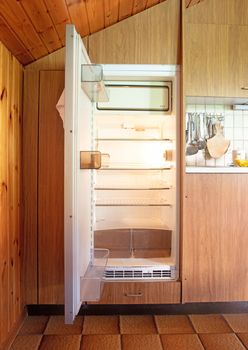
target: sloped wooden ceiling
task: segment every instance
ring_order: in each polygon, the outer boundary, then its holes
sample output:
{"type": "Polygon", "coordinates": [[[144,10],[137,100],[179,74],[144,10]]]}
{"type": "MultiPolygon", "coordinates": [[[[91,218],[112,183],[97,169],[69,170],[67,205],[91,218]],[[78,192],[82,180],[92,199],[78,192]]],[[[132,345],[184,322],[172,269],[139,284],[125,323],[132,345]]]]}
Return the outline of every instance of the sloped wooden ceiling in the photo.
{"type": "Polygon", "coordinates": [[[50,53],[64,46],[65,38],[65,25],[68,23],[73,23],[82,37],[98,31],[166,0],[0,0],[0,39],[4,44],[17,58],[24,65],[50,53]]]}
{"type": "MultiPolygon", "coordinates": [[[[166,0],[0,0],[0,40],[13,54],[23,65],[27,64],[64,46],[65,40],[65,24],[70,23],[75,24],[77,31],[84,37],[116,23],[155,5],[166,0]]],[[[184,0],[187,7],[194,5],[203,0],[184,0]]]]}

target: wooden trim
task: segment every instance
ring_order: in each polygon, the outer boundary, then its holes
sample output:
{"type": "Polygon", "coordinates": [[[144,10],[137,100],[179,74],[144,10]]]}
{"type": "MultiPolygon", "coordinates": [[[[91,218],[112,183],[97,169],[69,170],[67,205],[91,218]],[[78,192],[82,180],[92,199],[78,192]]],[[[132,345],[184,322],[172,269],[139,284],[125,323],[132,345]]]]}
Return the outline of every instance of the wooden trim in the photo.
{"type": "MultiPolygon", "coordinates": [[[[78,315],[143,315],[147,314],[156,315],[162,315],[166,314],[170,315],[199,314],[203,314],[242,313],[248,313],[248,302],[228,302],[226,303],[198,303],[176,304],[162,304],[136,305],[138,304],[130,305],[117,304],[115,305],[103,305],[83,304],[78,315]]],[[[27,305],[28,314],[29,316],[40,315],[64,315],[64,305],[50,305],[45,304],[41,305],[27,305]]]]}

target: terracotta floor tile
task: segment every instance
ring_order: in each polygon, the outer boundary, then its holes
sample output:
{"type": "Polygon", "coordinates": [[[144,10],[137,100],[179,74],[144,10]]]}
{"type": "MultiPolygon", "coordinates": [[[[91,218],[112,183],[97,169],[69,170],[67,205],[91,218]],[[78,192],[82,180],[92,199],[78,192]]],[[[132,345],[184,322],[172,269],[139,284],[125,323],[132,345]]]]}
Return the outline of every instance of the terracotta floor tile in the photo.
{"type": "Polygon", "coordinates": [[[189,315],[190,318],[197,333],[231,333],[232,331],[225,320],[221,315],[189,315]]]}
{"type": "Polygon", "coordinates": [[[153,334],[157,333],[157,332],[153,316],[120,316],[120,330],[121,334],[153,334]]]}
{"type": "Polygon", "coordinates": [[[82,337],[81,350],[121,350],[121,340],[120,335],[86,335],[82,337]]]}
{"type": "Polygon", "coordinates": [[[244,346],[242,344],[238,338],[234,333],[230,333],[232,334],[200,334],[199,336],[205,348],[205,350],[245,350],[244,346]]]}
{"type": "Polygon", "coordinates": [[[79,350],[80,348],[81,336],[79,335],[45,335],[47,336],[43,336],[39,350],[79,350]]]}
{"type": "Polygon", "coordinates": [[[222,316],[227,320],[227,321],[230,326],[233,330],[234,332],[239,333],[248,333],[248,315],[247,313],[245,314],[226,314],[222,316]]]}
{"type": "Polygon", "coordinates": [[[161,341],[159,335],[151,334],[147,335],[123,335],[122,338],[122,350],[161,350],[163,349],[161,343],[161,341]]]}
{"type": "Polygon", "coordinates": [[[10,349],[11,350],[38,350],[40,342],[41,342],[42,335],[20,335],[16,337],[10,349]]]}
{"type": "Polygon", "coordinates": [[[237,335],[240,339],[242,342],[246,347],[248,350],[248,333],[241,333],[237,334],[237,335]]]}
{"type": "Polygon", "coordinates": [[[159,334],[174,334],[179,333],[183,334],[188,333],[195,333],[195,332],[187,316],[181,315],[165,315],[161,316],[155,316],[155,320],[159,334]]]}
{"type": "Polygon", "coordinates": [[[28,316],[25,320],[19,332],[19,336],[20,335],[42,334],[44,331],[49,318],[48,316],[28,316]]]}
{"type": "Polygon", "coordinates": [[[83,334],[87,335],[88,334],[108,334],[110,335],[115,334],[119,334],[119,317],[117,316],[85,316],[84,320],[83,329],[83,334]]]}
{"type": "Polygon", "coordinates": [[[197,334],[174,334],[172,335],[161,335],[161,339],[164,349],[169,350],[204,350],[204,349],[201,343],[197,334]]]}
{"type": "Polygon", "coordinates": [[[76,318],[73,325],[64,324],[64,316],[51,316],[47,324],[44,334],[49,335],[47,334],[52,334],[56,335],[60,334],[62,335],[71,334],[78,335],[82,333],[83,323],[83,317],[81,316],[76,317],[76,318]]]}

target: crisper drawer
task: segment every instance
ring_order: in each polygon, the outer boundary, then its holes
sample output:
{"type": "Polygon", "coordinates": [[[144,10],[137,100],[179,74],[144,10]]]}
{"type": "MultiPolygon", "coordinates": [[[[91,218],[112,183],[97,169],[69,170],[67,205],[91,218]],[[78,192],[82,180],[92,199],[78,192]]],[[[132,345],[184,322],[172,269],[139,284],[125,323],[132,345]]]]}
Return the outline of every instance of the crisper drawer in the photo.
{"type": "Polygon", "coordinates": [[[101,298],[97,304],[176,304],[181,302],[181,282],[105,282],[101,298]]]}

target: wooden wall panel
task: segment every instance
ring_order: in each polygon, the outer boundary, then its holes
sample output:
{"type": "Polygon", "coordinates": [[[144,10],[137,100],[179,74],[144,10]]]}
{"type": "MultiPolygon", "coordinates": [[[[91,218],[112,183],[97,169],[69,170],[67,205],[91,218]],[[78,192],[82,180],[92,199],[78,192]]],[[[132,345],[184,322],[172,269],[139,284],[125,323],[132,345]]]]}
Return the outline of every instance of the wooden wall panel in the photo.
{"type": "Polygon", "coordinates": [[[248,186],[248,178],[246,174],[187,174],[185,178],[183,232],[182,290],[183,296],[183,302],[210,302],[233,301],[248,301],[247,251],[248,242],[247,219],[248,196],[246,195],[248,186]]]}
{"type": "Polygon", "coordinates": [[[1,64],[0,71],[0,170],[0,270],[1,277],[0,290],[0,347],[6,348],[5,345],[17,323],[19,323],[24,311],[21,280],[21,275],[23,248],[22,244],[23,240],[23,235],[21,219],[21,185],[22,165],[21,152],[22,110],[22,89],[23,71],[22,67],[4,46],[0,42],[0,60],[1,64]]]}
{"type": "Polygon", "coordinates": [[[62,304],[64,301],[64,234],[64,205],[63,201],[64,185],[64,132],[62,120],[56,108],[56,104],[64,88],[64,71],[58,71],[51,72],[45,71],[41,71],[40,76],[39,118],[39,147],[38,154],[39,162],[38,167],[39,171],[38,182],[38,283],[39,289],[38,302],[41,304],[62,304]]]}
{"type": "Polygon", "coordinates": [[[92,61],[96,63],[114,63],[119,64],[123,63],[130,64],[176,64],[180,63],[180,0],[168,0],[160,4],[111,27],[89,36],[89,55],[92,61]]]}

